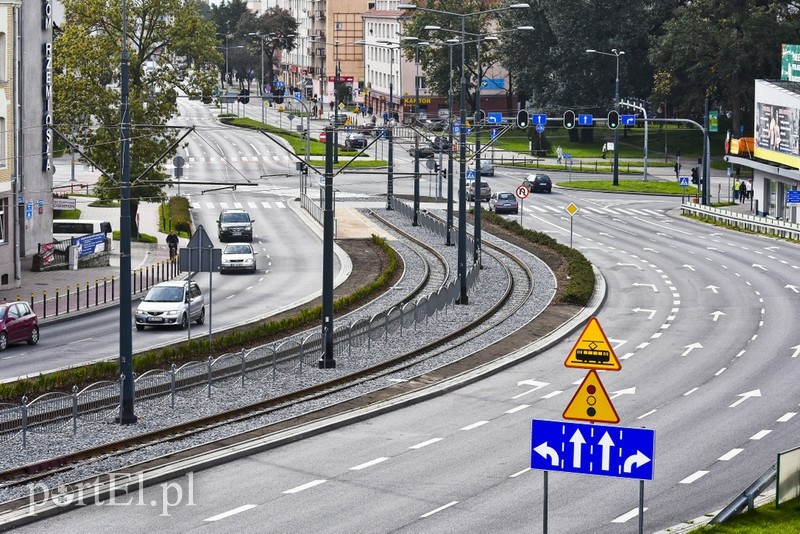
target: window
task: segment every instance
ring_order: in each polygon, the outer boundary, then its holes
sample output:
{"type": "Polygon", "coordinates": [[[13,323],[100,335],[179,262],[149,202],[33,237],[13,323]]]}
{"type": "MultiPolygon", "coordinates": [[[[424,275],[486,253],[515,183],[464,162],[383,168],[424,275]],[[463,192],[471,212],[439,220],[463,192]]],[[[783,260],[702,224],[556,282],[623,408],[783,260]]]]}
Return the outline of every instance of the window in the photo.
{"type": "Polygon", "coordinates": [[[7,141],[7,136],[8,134],[6,124],[6,119],[4,116],[0,116],[0,168],[8,166],[7,141]]]}
{"type": "Polygon", "coordinates": [[[0,80],[4,81],[8,79],[7,74],[7,36],[5,32],[0,32],[0,80]]]}
{"type": "Polygon", "coordinates": [[[0,201],[0,243],[4,243],[8,242],[7,227],[8,229],[8,198],[2,198],[0,201]]]}

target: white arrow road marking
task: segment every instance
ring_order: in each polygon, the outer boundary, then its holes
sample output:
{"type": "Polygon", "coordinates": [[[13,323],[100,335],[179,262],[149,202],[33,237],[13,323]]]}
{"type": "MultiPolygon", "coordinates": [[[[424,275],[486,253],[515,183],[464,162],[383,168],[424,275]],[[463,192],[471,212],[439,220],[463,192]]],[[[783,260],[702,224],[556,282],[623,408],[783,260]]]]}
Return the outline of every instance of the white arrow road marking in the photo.
{"type": "Polygon", "coordinates": [[[732,408],[737,406],[746,400],[751,397],[761,397],[762,395],[759,389],[736,395],[741,399],[736,401],[728,407],[732,408]]]}
{"type": "Polygon", "coordinates": [[[537,453],[544,458],[550,458],[551,466],[558,466],[559,459],[557,451],[553,448],[548,446],[546,441],[532,449],[537,453]]]}
{"type": "Polygon", "coordinates": [[[767,270],[763,265],[759,264],[752,264],[752,267],[758,268],[764,271],[768,271],[767,270]]]}
{"type": "Polygon", "coordinates": [[[634,387],[629,387],[631,388],[621,389],[623,390],[618,390],[612,393],[609,398],[612,400],[622,395],[634,395],[635,393],[636,388],[634,387]]]}
{"type": "Polygon", "coordinates": [[[657,289],[655,284],[647,284],[633,283],[632,286],[637,287],[649,287],[653,289],[653,292],[658,293],[658,289],[657,289]]]}
{"type": "Polygon", "coordinates": [[[652,460],[641,451],[637,450],[635,454],[628,457],[625,461],[623,467],[623,473],[631,473],[634,466],[634,464],[637,468],[650,462],[652,460]]]}
{"type": "Polygon", "coordinates": [[[609,471],[610,467],[610,450],[614,443],[608,432],[605,432],[603,436],[598,443],[602,449],[602,454],[601,469],[604,471],[609,471]]]}
{"type": "Polygon", "coordinates": [[[689,354],[692,350],[699,348],[703,348],[701,344],[697,342],[694,343],[689,345],[684,346],[685,349],[688,349],[682,353],[681,356],[685,356],[689,354]]]}
{"type": "Polygon", "coordinates": [[[770,246],[768,247],[764,247],[765,250],[773,251],[779,250],[779,247],[775,246],[770,246]]]}
{"type": "Polygon", "coordinates": [[[792,285],[787,284],[785,287],[790,289],[795,293],[800,293],[800,288],[799,290],[798,286],[792,285]]]}
{"type": "Polygon", "coordinates": [[[536,391],[550,384],[549,383],[537,381],[532,379],[528,379],[530,380],[525,380],[517,382],[517,386],[526,385],[530,385],[535,387],[512,397],[512,399],[516,399],[523,396],[536,391]]]}
{"type": "Polygon", "coordinates": [[[649,320],[653,318],[657,310],[649,309],[636,308],[631,310],[635,313],[644,312],[645,312],[649,314],[648,318],[649,320]]]}
{"type": "Polygon", "coordinates": [[[686,264],[685,263],[682,267],[689,269],[689,270],[694,272],[695,270],[695,269],[692,265],[686,264]]]}
{"type": "Polygon", "coordinates": [[[796,351],[792,354],[792,358],[795,358],[799,356],[800,354],[800,345],[798,345],[796,346],[790,347],[796,351]]]}
{"type": "Polygon", "coordinates": [[[716,311],[709,314],[713,316],[713,322],[717,322],[720,315],[727,315],[723,312],[719,311],[716,311]]]}
{"type": "Polygon", "coordinates": [[[573,444],[573,468],[579,469],[582,466],[581,461],[582,445],[586,443],[579,428],[575,432],[569,441],[573,444]]]}
{"type": "Polygon", "coordinates": [[[714,294],[718,293],[717,289],[718,290],[719,289],[718,286],[710,285],[705,287],[708,289],[711,289],[714,294]]]}
{"type": "Polygon", "coordinates": [[[657,253],[657,254],[660,253],[660,252],[652,248],[646,247],[645,247],[641,250],[645,251],[649,251],[657,253]]]}

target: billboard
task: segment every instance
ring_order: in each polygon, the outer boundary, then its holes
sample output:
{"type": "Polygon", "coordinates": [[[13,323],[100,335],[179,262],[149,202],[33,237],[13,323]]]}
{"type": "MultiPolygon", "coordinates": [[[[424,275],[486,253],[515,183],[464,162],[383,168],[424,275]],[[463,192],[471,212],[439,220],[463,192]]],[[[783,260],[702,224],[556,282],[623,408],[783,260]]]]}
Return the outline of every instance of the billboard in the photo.
{"type": "Polygon", "coordinates": [[[795,167],[800,167],[800,95],[781,86],[762,80],[756,80],[755,95],[755,140],[754,155],[758,158],[795,167]]]}
{"type": "Polygon", "coordinates": [[[781,61],[781,80],[795,82],[800,81],[800,45],[794,44],[782,44],[781,61]]]}

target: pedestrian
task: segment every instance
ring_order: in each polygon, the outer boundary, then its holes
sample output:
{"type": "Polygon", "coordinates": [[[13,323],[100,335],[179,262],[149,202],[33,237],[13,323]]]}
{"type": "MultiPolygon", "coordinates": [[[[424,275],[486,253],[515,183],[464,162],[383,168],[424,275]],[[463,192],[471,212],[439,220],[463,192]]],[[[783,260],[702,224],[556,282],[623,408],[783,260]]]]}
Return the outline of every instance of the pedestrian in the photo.
{"type": "Polygon", "coordinates": [[[559,145],[557,148],[557,163],[560,164],[562,163],[563,153],[562,147],[559,145]]]}
{"type": "Polygon", "coordinates": [[[748,178],[747,188],[748,200],[751,200],[753,197],[753,180],[751,177],[749,180],[748,178]]]}
{"type": "Polygon", "coordinates": [[[331,101],[329,103],[330,111],[333,111],[334,109],[334,102],[332,98],[331,101]]]}
{"type": "Polygon", "coordinates": [[[739,195],[739,187],[740,185],[739,180],[734,180],[733,187],[732,186],[733,192],[733,196],[734,202],[738,201],[739,195]]]}
{"type": "Polygon", "coordinates": [[[745,180],[740,181],[739,192],[740,201],[742,204],[745,202],[747,195],[747,184],[745,180]]]}
{"type": "Polygon", "coordinates": [[[603,143],[602,148],[602,159],[604,159],[606,158],[607,148],[607,143],[603,143]]]}

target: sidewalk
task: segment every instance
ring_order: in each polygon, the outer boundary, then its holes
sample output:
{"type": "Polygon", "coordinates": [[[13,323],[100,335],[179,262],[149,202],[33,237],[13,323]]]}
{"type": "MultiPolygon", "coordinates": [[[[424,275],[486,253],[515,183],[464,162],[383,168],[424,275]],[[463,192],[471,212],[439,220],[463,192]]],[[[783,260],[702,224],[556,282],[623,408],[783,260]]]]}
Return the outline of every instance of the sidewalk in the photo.
{"type": "MultiPolygon", "coordinates": [[[[91,267],[74,270],[32,271],[33,255],[21,259],[21,287],[0,291],[0,300],[5,301],[23,300],[29,303],[33,302],[34,310],[39,316],[40,323],[46,324],[63,318],[68,313],[71,318],[77,313],[83,314],[114,305],[119,298],[120,254],[120,241],[113,241],[109,265],[104,267],[91,267]],[[56,294],[58,297],[58,317],[56,317],[56,294]],[[67,297],[69,293],[69,312],[67,312],[67,297]],[[88,295],[90,307],[86,306],[88,295]],[[46,309],[44,302],[45,295],[47,299],[46,309]],[[102,305],[97,308],[96,301],[102,305]]],[[[141,232],[158,238],[158,244],[131,243],[131,269],[136,275],[135,288],[137,293],[142,293],[140,287],[153,285],[155,280],[163,280],[168,273],[169,254],[165,239],[166,235],[158,231],[158,203],[140,203],[138,209],[141,232]]],[[[100,173],[82,165],[76,165],[74,174],[75,180],[71,180],[73,175],[70,158],[56,158],[56,170],[53,181],[54,186],[69,185],[75,188],[76,193],[83,189],[84,193],[95,184],[100,173]]],[[[111,221],[113,230],[119,230],[120,220],[120,208],[96,207],[88,206],[93,199],[89,197],[77,197],[77,208],[81,210],[81,218],[111,221]]],[[[182,240],[181,245],[185,246],[186,240],[182,240]]]]}

